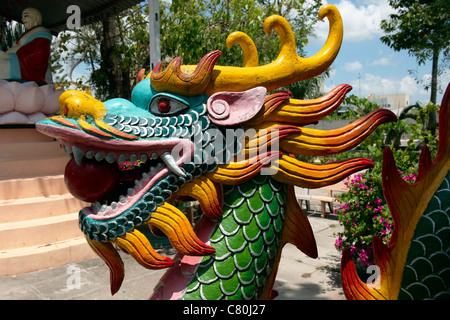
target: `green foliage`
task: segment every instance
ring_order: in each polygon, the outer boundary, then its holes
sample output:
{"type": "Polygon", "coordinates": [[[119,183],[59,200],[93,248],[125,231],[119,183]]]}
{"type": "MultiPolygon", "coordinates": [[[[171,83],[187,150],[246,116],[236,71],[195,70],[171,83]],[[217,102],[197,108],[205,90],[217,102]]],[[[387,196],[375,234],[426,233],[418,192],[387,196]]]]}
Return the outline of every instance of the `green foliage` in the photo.
{"type": "MultiPolygon", "coordinates": [[[[308,36],[313,32],[321,1],[292,0],[276,1],[258,0],[216,0],[200,1],[174,0],[172,1],[160,1],[160,26],[162,59],[165,63],[178,56],[183,57],[183,64],[197,64],[206,53],[216,50],[222,50],[219,65],[242,66],[243,54],[238,44],[228,49],[225,41],[230,32],[239,31],[247,33],[254,41],[259,53],[259,61],[261,65],[273,61],[279,53],[279,40],[273,31],[269,37],[263,33],[263,22],[269,15],[278,14],[288,19],[295,34],[297,48],[300,55],[304,53],[303,49],[307,42],[308,36]]],[[[119,14],[115,20],[115,43],[113,52],[104,52],[104,26],[99,22],[83,27],[76,32],[66,32],[60,35],[59,40],[53,47],[54,55],[52,62],[53,70],[56,74],[56,82],[67,84],[73,83],[71,73],[81,62],[90,66],[90,72],[75,85],[89,84],[101,100],[114,96],[118,90],[112,90],[111,75],[116,75],[119,71],[127,75],[131,83],[141,68],[149,68],[149,53],[148,16],[147,1],[141,4],[119,14]],[[113,54],[117,57],[118,65],[113,69],[105,60],[113,54]],[[69,65],[69,77],[63,70],[69,65]]],[[[286,88],[294,93],[294,97],[299,98],[318,96],[319,80],[314,79],[286,88]]],[[[130,83],[123,83],[123,86],[130,86],[130,83]]],[[[126,82],[127,78],[123,77],[122,82],[126,82]]]]}
{"type": "Polygon", "coordinates": [[[412,55],[416,57],[419,64],[423,64],[432,57],[433,50],[443,50],[445,55],[450,56],[450,14],[447,0],[390,0],[389,3],[398,12],[391,15],[389,19],[382,21],[381,26],[386,35],[381,37],[382,42],[386,44],[395,50],[407,50],[412,55]]]}
{"type": "Polygon", "coordinates": [[[268,38],[264,33],[263,26],[264,19],[273,14],[281,15],[289,21],[296,37],[296,44],[300,54],[307,42],[307,36],[312,33],[320,6],[320,1],[295,1],[291,0],[277,1],[229,0],[225,1],[221,0],[197,1],[175,0],[170,2],[162,1],[161,6],[161,51],[170,58],[182,56],[185,64],[196,64],[208,52],[215,50],[220,50],[224,53],[220,59],[220,65],[242,66],[242,53],[238,45],[230,49],[226,47],[225,41],[228,35],[235,31],[245,32],[255,42],[259,55],[260,64],[264,64],[272,61],[277,57],[279,48],[279,39],[273,32],[268,38]]]}
{"type": "Polygon", "coordinates": [[[25,30],[24,26],[22,24],[11,22],[5,21],[7,20],[0,16],[0,50],[3,49],[7,50],[13,46],[13,44],[25,30]]]}
{"type": "MultiPolygon", "coordinates": [[[[430,131],[425,129],[424,122],[430,112],[437,112],[440,108],[430,103],[427,107],[419,108],[406,108],[397,122],[383,124],[372,133],[357,149],[330,157],[323,157],[322,162],[332,161],[354,157],[363,157],[371,159],[374,163],[374,167],[361,174],[354,175],[347,180],[349,191],[337,196],[340,206],[335,212],[341,224],[344,228],[343,232],[337,234],[337,239],[335,245],[339,251],[346,247],[350,250],[355,261],[360,265],[372,264],[373,254],[371,245],[373,236],[377,235],[386,242],[390,239],[393,227],[390,213],[383,195],[381,174],[384,148],[388,145],[393,152],[395,163],[404,180],[414,182],[417,174],[420,154],[422,147],[426,144],[430,150],[432,158],[436,157],[438,142],[438,136],[432,135],[430,131]],[[404,146],[400,145],[402,135],[406,142],[404,146]]],[[[380,107],[376,104],[365,99],[360,99],[351,95],[345,102],[355,105],[358,118],[380,107]]]]}
{"type": "Polygon", "coordinates": [[[147,18],[148,14],[147,4],[145,3],[122,12],[112,18],[112,48],[107,53],[105,46],[104,21],[99,21],[82,27],[75,31],[66,31],[59,34],[58,38],[53,44],[51,62],[55,82],[61,85],[66,86],[73,84],[78,88],[84,89],[88,86],[96,92],[96,96],[101,99],[106,99],[117,95],[118,90],[110,90],[114,87],[111,81],[111,75],[115,75],[119,71],[126,75],[122,81],[121,92],[129,92],[132,82],[141,68],[148,66],[149,60],[149,43],[147,18]],[[82,63],[86,64],[89,68],[90,73],[85,75],[76,84],[72,79],[72,74],[75,68],[82,63]],[[110,64],[105,63],[105,58],[114,57],[118,64],[113,68],[110,64]],[[128,81],[124,79],[133,79],[128,81]]]}
{"type": "MultiPolygon", "coordinates": [[[[435,104],[439,83],[437,79],[441,72],[438,66],[441,52],[447,61],[450,56],[450,13],[448,0],[389,0],[389,4],[396,10],[395,14],[390,15],[389,19],[383,20],[380,26],[386,35],[381,37],[381,41],[396,51],[407,50],[410,55],[415,57],[419,66],[430,60],[432,60],[431,83],[424,86],[431,91],[430,101],[435,104]]],[[[430,122],[436,122],[434,113],[430,122]]],[[[420,83],[422,80],[416,80],[420,83]]]]}
{"type": "Polygon", "coordinates": [[[392,233],[392,221],[380,188],[380,182],[366,174],[358,174],[349,179],[345,182],[349,189],[349,191],[339,196],[338,201],[342,204],[334,212],[338,217],[340,224],[344,227],[344,231],[337,234],[337,239],[334,246],[340,251],[344,249],[349,249],[353,257],[362,265],[372,264],[373,259],[372,242],[373,235],[379,236],[385,243],[389,240],[392,233]]]}

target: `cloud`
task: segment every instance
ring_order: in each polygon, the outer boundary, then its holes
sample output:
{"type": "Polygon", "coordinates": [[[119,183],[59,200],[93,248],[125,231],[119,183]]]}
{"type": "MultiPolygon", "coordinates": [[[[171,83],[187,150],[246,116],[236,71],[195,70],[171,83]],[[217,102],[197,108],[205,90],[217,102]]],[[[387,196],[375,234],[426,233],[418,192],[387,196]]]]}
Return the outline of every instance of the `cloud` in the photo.
{"type": "Polygon", "coordinates": [[[362,65],[359,61],[355,61],[353,62],[349,62],[344,65],[344,69],[349,72],[359,72],[361,71],[363,66],[362,65]]]}
{"type": "MultiPolygon", "coordinates": [[[[359,42],[376,38],[381,36],[383,32],[380,27],[381,20],[388,18],[389,15],[395,12],[393,8],[389,6],[387,0],[374,0],[362,2],[357,5],[349,0],[329,1],[324,0],[322,4],[330,3],[335,5],[341,14],[344,24],[344,41],[359,42]]],[[[329,30],[328,23],[316,23],[316,34],[321,39],[326,39],[329,30]]]]}
{"type": "Polygon", "coordinates": [[[371,94],[377,95],[400,94],[407,94],[411,97],[416,97],[420,90],[420,89],[414,78],[410,76],[406,76],[400,79],[398,78],[387,78],[372,74],[366,73],[361,80],[355,79],[350,83],[354,90],[354,94],[359,95],[362,97],[366,97],[371,94]]]}
{"type": "Polygon", "coordinates": [[[394,61],[394,55],[389,55],[384,57],[383,57],[370,63],[371,66],[394,66],[398,64],[394,61]]]}

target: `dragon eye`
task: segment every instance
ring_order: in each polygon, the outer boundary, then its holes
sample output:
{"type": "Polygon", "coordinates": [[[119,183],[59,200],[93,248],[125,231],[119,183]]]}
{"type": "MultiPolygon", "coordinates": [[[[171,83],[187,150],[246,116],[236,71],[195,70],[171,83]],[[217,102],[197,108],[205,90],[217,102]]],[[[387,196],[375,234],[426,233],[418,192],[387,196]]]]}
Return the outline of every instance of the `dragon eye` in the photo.
{"type": "Polygon", "coordinates": [[[189,107],[190,106],[180,101],[164,95],[164,96],[155,97],[150,104],[150,112],[158,116],[167,116],[179,113],[181,111],[189,107]]]}
{"type": "Polygon", "coordinates": [[[169,112],[171,107],[170,105],[170,101],[167,99],[160,99],[158,102],[158,108],[161,113],[167,113],[169,112]]]}

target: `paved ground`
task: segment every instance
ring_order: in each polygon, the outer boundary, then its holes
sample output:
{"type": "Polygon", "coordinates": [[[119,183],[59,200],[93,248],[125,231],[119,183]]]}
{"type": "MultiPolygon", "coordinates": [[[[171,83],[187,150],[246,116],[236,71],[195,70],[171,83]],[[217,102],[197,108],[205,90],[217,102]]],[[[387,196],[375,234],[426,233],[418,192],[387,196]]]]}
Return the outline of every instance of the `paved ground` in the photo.
{"type": "MultiPolygon", "coordinates": [[[[85,300],[106,299],[127,300],[148,299],[155,285],[164,272],[148,270],[143,268],[127,255],[122,254],[125,265],[125,278],[120,291],[111,297],[109,286],[109,268],[98,258],[91,259],[72,264],[36,272],[0,278],[0,300],[10,300],[14,299],[27,300],[85,300]],[[75,279],[79,279],[78,283],[75,279]]],[[[335,237],[333,235],[341,230],[335,216],[329,215],[325,218],[321,218],[318,211],[308,213],[309,219],[315,234],[318,250],[319,258],[315,259],[309,258],[292,245],[286,245],[283,251],[276,282],[273,288],[279,292],[278,300],[344,300],[340,279],[340,255],[334,248],[335,237]]],[[[166,256],[174,252],[165,252],[166,256]]]]}

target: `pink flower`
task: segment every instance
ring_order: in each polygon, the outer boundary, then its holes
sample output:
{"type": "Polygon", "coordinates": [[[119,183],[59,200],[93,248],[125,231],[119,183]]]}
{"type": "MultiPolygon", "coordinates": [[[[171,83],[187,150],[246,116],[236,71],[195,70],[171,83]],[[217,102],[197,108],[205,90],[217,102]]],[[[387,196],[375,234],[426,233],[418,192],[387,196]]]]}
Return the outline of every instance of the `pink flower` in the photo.
{"type": "Polygon", "coordinates": [[[380,198],[376,198],[374,202],[374,204],[379,205],[381,204],[381,199],[380,198]]]}
{"type": "Polygon", "coordinates": [[[343,244],[342,238],[340,235],[337,240],[335,242],[335,247],[339,249],[340,250],[342,250],[342,242],[343,244]]]}

